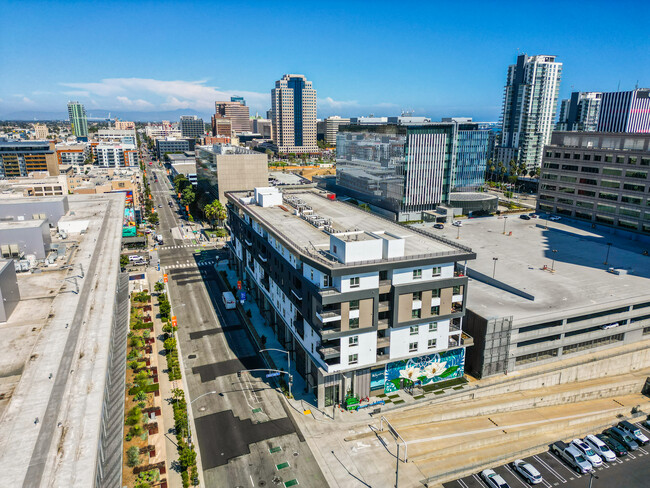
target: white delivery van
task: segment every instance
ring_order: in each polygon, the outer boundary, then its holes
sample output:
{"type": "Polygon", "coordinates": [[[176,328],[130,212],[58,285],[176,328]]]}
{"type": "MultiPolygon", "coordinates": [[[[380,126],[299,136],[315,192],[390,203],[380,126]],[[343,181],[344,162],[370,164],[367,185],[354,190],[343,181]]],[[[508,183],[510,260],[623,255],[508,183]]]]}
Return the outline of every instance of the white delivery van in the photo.
{"type": "Polygon", "coordinates": [[[236,302],[235,297],[232,292],[227,291],[229,292],[223,292],[222,294],[222,298],[224,305],[226,309],[235,309],[236,307],[236,302]]]}

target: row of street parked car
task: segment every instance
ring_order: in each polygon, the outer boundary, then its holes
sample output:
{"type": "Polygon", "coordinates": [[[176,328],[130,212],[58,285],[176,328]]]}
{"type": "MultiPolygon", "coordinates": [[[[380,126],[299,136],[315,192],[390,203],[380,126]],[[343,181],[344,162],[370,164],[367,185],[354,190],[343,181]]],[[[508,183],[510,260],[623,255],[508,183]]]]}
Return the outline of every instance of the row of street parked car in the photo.
{"type": "MultiPolygon", "coordinates": [[[[587,436],[583,439],[575,439],[568,444],[558,441],[551,445],[551,451],[579,474],[586,474],[603,465],[603,462],[615,462],[617,457],[626,456],[629,451],[636,451],[640,446],[648,444],[650,440],[637,426],[628,421],[621,421],[614,427],[607,429],[601,434],[587,436]]],[[[532,464],[523,460],[516,460],[512,465],[513,470],[531,485],[540,484],[544,482],[542,475],[532,464]]],[[[510,488],[509,484],[497,473],[491,469],[487,469],[481,472],[481,478],[491,488],[510,488]]],[[[644,425],[650,428],[650,420],[645,420],[644,425]]]]}

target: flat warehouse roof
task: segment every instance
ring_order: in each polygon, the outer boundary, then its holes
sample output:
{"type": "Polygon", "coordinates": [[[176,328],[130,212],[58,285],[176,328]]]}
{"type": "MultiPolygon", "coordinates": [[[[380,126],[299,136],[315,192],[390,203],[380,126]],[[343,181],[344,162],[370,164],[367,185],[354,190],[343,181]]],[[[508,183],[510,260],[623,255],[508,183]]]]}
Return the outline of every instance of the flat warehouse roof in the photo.
{"type": "MultiPolygon", "coordinates": [[[[357,231],[375,233],[391,233],[390,240],[399,237],[405,239],[404,252],[405,257],[423,257],[427,255],[440,254],[459,255],[471,253],[471,250],[422,234],[415,230],[395,223],[349,204],[325,198],[325,192],[304,190],[282,192],[285,196],[296,197],[313,210],[312,217],[317,216],[329,221],[335,232],[357,231]]],[[[286,201],[282,206],[262,207],[252,203],[244,206],[248,212],[274,232],[297,248],[312,256],[316,250],[329,250],[330,234],[316,227],[294,213],[294,208],[286,201]]],[[[235,198],[246,198],[249,192],[233,192],[229,194],[235,198]]],[[[365,233],[361,239],[371,238],[365,233]]],[[[327,258],[322,253],[320,257],[327,258]]]]}
{"type": "MultiPolygon", "coordinates": [[[[645,249],[650,250],[650,244],[634,241],[609,233],[609,229],[591,229],[589,225],[563,219],[557,222],[547,222],[541,219],[523,220],[514,214],[505,221],[506,235],[504,235],[504,219],[494,217],[464,220],[461,229],[451,226],[437,232],[444,236],[454,238],[459,235],[459,243],[472,247],[478,256],[467,267],[492,279],[494,272],[495,279],[526,294],[534,296],[531,300],[470,277],[466,307],[485,318],[513,316],[516,321],[536,322],[612,308],[636,301],[650,300],[650,257],[642,254],[645,249]],[[611,266],[619,271],[618,275],[607,272],[611,266]],[[608,259],[608,243],[612,243],[608,259]],[[603,264],[607,257],[608,265],[603,264]]],[[[416,226],[431,228],[430,223],[416,226]]]]}
{"type": "Polygon", "coordinates": [[[42,226],[45,220],[40,219],[38,220],[10,221],[4,221],[0,222],[0,230],[19,229],[30,228],[34,228],[42,226]]]}

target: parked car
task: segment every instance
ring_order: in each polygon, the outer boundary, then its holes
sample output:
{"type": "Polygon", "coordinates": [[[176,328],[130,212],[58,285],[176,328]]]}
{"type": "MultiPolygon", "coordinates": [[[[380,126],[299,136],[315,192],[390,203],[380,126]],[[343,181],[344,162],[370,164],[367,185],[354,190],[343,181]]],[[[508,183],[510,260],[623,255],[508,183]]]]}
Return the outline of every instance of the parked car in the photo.
{"type": "Polygon", "coordinates": [[[551,215],[553,216],[550,216],[548,220],[555,221],[559,221],[561,218],[562,217],[555,215],[551,215]]]}
{"type": "Polygon", "coordinates": [[[486,469],[480,473],[481,478],[482,478],[489,488],[510,488],[510,487],[503,478],[494,471],[490,469],[486,469]]]}
{"type": "Polygon", "coordinates": [[[513,469],[519,474],[530,484],[539,484],[543,482],[542,476],[538,470],[533,466],[529,463],[528,463],[523,460],[519,459],[514,461],[513,465],[513,469]]]}
{"type": "Polygon", "coordinates": [[[437,223],[436,225],[435,223],[433,227],[436,229],[444,229],[444,225],[443,224],[437,223]]]}
{"type": "Polygon", "coordinates": [[[608,462],[612,462],[616,460],[616,455],[612,451],[604,442],[593,435],[587,435],[584,440],[594,451],[597,454],[603,459],[608,462]]]}
{"type": "Polygon", "coordinates": [[[579,473],[581,474],[585,474],[593,471],[593,466],[576,447],[572,445],[568,445],[561,441],[558,441],[551,445],[551,452],[555,453],[559,458],[563,460],[579,473]]]}
{"type": "Polygon", "coordinates": [[[535,213],[530,213],[529,216],[530,217],[533,219],[538,219],[539,217],[539,215],[535,213]]]}
{"type": "Polygon", "coordinates": [[[647,445],[650,440],[647,436],[645,436],[639,428],[635,425],[628,421],[623,421],[618,423],[617,427],[627,433],[638,443],[642,445],[647,445]]]}
{"type": "Polygon", "coordinates": [[[596,437],[608,446],[617,457],[621,457],[628,454],[626,447],[618,441],[606,435],[602,434],[597,434],[596,437]]]}
{"type": "Polygon", "coordinates": [[[531,217],[529,215],[521,214],[519,217],[520,219],[525,220],[531,220],[531,217]]]}
{"type": "Polygon", "coordinates": [[[457,227],[461,227],[463,225],[462,222],[463,221],[457,220],[455,221],[453,221],[452,225],[457,227]]]}
{"type": "Polygon", "coordinates": [[[603,432],[606,435],[613,438],[625,446],[628,451],[634,451],[638,450],[639,446],[637,442],[628,434],[622,430],[616,427],[611,427],[613,428],[608,429],[603,432]]]}
{"type": "Polygon", "coordinates": [[[603,462],[599,455],[585,442],[581,439],[574,439],[571,443],[571,445],[575,446],[585,457],[592,465],[594,467],[598,467],[602,466],[603,462]]]}

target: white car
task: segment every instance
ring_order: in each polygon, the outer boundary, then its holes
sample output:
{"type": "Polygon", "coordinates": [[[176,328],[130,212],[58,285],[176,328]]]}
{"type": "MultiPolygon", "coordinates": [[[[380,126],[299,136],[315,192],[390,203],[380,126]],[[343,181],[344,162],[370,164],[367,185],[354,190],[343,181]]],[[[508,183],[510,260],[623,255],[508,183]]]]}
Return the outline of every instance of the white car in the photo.
{"type": "Polygon", "coordinates": [[[558,221],[562,218],[559,216],[553,215],[548,218],[548,220],[554,221],[558,221]]]}
{"type": "Polygon", "coordinates": [[[598,467],[602,466],[602,459],[587,443],[580,439],[574,439],[571,443],[571,445],[577,448],[594,467],[598,467]]]}
{"type": "Polygon", "coordinates": [[[594,451],[598,455],[606,461],[609,462],[613,462],[616,460],[616,456],[612,450],[601,440],[594,435],[587,435],[584,440],[594,451]]]}
{"type": "Polygon", "coordinates": [[[458,221],[453,221],[452,225],[457,227],[461,227],[462,225],[462,221],[456,220],[458,221]]]}
{"type": "Polygon", "coordinates": [[[503,478],[494,471],[490,469],[486,469],[480,473],[481,478],[482,478],[489,488],[510,488],[510,487],[503,478]]]}
{"type": "Polygon", "coordinates": [[[519,459],[514,461],[513,466],[514,470],[524,478],[528,483],[533,484],[539,484],[543,482],[543,479],[541,474],[535,467],[523,460],[519,459]]]}

